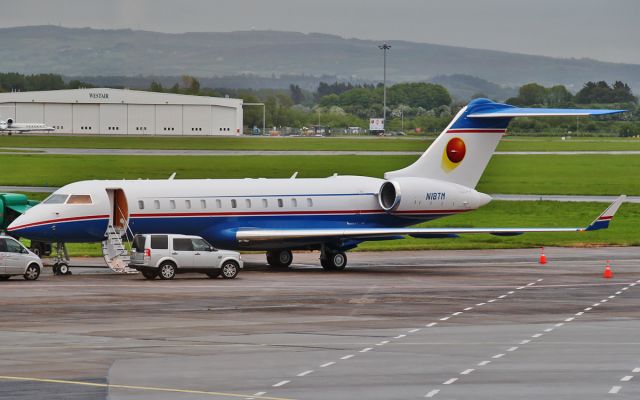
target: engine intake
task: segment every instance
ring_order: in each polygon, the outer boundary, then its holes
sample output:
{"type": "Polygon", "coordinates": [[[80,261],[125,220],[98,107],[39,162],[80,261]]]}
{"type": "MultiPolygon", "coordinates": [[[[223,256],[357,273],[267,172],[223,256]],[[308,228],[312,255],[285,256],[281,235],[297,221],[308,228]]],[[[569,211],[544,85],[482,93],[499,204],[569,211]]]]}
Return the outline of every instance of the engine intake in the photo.
{"type": "Polygon", "coordinates": [[[382,209],[388,212],[394,211],[398,207],[400,203],[401,197],[400,189],[399,185],[395,182],[391,181],[385,181],[382,185],[378,194],[378,200],[380,205],[382,209]]]}
{"type": "Polygon", "coordinates": [[[8,127],[11,127],[13,123],[13,119],[9,118],[10,119],[7,119],[6,123],[8,127]]]}

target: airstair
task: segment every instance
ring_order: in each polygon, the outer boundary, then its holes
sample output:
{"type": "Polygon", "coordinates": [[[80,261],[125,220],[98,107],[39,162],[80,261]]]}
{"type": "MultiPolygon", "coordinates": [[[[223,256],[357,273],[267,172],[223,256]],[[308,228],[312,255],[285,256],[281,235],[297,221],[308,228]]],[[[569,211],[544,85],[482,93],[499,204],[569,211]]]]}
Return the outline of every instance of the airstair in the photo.
{"type": "Polygon", "coordinates": [[[110,224],[107,229],[106,236],[107,234],[107,239],[102,242],[102,251],[104,259],[107,264],[114,272],[130,274],[139,272],[136,270],[128,267],[130,257],[122,239],[126,231],[121,231],[112,225],[110,224]]]}

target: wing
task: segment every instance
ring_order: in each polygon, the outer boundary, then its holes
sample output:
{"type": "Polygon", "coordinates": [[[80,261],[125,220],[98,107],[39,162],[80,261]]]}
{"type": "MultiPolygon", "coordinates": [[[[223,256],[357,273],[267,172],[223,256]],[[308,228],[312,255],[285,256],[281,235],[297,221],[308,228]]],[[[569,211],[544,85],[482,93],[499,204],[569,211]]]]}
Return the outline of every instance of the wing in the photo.
{"type": "Polygon", "coordinates": [[[298,240],[307,242],[311,240],[321,241],[339,239],[356,239],[363,240],[391,238],[396,238],[407,235],[418,238],[429,238],[452,237],[462,234],[490,234],[500,236],[512,236],[530,232],[582,232],[606,229],[615,214],[627,196],[621,195],[612,204],[589,225],[585,227],[551,228],[416,228],[364,228],[342,229],[241,229],[236,232],[236,239],[241,243],[251,243],[288,240],[298,240]]]}

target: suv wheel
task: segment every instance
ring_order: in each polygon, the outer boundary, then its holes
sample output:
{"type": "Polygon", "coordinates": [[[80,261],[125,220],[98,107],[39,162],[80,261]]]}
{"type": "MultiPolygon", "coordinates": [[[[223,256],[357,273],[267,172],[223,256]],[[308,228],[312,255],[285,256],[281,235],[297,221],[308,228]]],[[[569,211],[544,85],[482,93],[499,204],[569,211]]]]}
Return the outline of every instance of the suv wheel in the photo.
{"type": "Polygon", "coordinates": [[[155,279],[158,275],[158,271],[148,270],[143,270],[141,272],[145,279],[151,280],[155,279]]]}
{"type": "Polygon", "coordinates": [[[230,260],[224,262],[220,270],[220,275],[225,279],[233,279],[237,276],[239,272],[239,268],[238,264],[234,261],[230,260]]]}
{"type": "Polygon", "coordinates": [[[36,264],[30,264],[27,268],[24,274],[24,279],[26,280],[33,281],[37,280],[40,274],[40,267],[36,264]]]}
{"type": "Polygon", "coordinates": [[[169,280],[174,279],[174,278],[176,274],[176,265],[171,262],[163,262],[159,267],[159,275],[160,279],[165,280],[169,280]]]}

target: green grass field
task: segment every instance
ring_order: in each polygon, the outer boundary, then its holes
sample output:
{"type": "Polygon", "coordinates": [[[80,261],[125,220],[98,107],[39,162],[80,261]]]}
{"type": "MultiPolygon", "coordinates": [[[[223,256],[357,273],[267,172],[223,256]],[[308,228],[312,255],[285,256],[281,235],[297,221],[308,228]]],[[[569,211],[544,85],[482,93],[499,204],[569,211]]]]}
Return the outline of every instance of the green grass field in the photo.
{"type": "MultiPolygon", "coordinates": [[[[640,224],[640,204],[624,204],[612,222],[609,229],[592,232],[574,233],[534,233],[511,237],[499,237],[488,235],[469,235],[454,239],[419,239],[409,238],[400,240],[367,242],[359,246],[355,251],[450,249],[468,249],[525,248],[545,246],[574,246],[578,247],[607,245],[622,246],[640,246],[640,233],[637,228],[640,224]]],[[[425,227],[534,227],[538,226],[569,227],[586,226],[606,208],[606,204],[596,203],[524,202],[514,202],[496,201],[476,211],[445,218],[421,225],[425,227]]],[[[69,244],[68,248],[72,256],[101,256],[99,244],[69,244]]]]}
{"type": "MultiPolygon", "coordinates": [[[[291,156],[224,156],[220,157],[202,156],[143,156],[137,157],[125,156],[35,155],[12,155],[0,154],[1,175],[0,185],[60,186],[83,179],[166,178],[176,171],[178,178],[204,178],[289,177],[294,171],[299,171],[299,177],[325,177],[337,172],[342,175],[360,175],[382,177],[384,172],[404,167],[414,161],[416,156],[315,156],[311,157],[291,156]]],[[[487,193],[534,194],[629,195],[640,195],[640,179],[636,176],[640,170],[640,157],[633,155],[573,155],[569,156],[549,155],[498,155],[493,158],[478,187],[480,191],[487,193]]]]}
{"type": "MultiPolygon", "coordinates": [[[[431,142],[431,139],[399,138],[394,137],[324,138],[238,137],[132,137],[110,136],[0,136],[0,148],[32,148],[36,147],[49,148],[106,148],[198,150],[283,150],[324,151],[339,150],[382,151],[424,151],[431,142]]],[[[640,150],[640,139],[602,138],[574,138],[564,141],[559,137],[542,138],[532,137],[523,138],[507,137],[498,145],[498,151],[589,151],[640,150]]]]}

